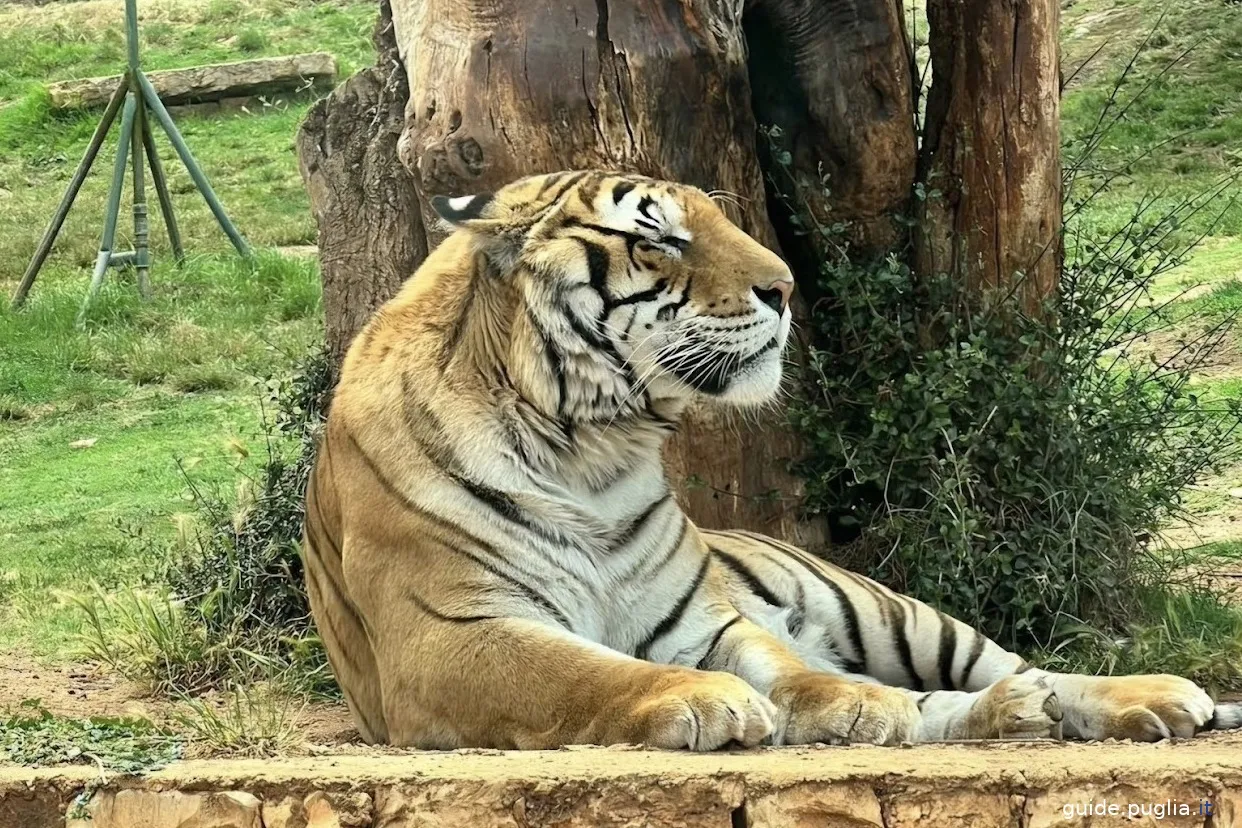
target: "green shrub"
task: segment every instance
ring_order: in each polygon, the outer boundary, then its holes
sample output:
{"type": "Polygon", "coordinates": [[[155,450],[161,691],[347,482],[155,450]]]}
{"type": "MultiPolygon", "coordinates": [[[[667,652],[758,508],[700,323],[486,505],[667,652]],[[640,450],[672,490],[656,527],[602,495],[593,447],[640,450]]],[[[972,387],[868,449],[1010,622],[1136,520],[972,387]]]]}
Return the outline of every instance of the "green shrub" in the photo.
{"type": "MultiPolygon", "coordinates": [[[[336,688],[310,618],[299,555],[305,486],[332,385],[333,364],[325,352],[316,351],[292,377],[269,380],[263,387],[273,406],[266,442],[268,455],[256,479],[245,478],[235,492],[227,494],[204,490],[186,473],[197,512],[185,518],[157,587],[108,593],[98,588],[89,594],[71,597],[88,621],[81,640],[86,655],[165,695],[188,696],[228,686],[243,686],[261,680],[276,682],[289,691],[334,696],[336,688]]],[[[196,717],[208,730],[228,724],[196,717]]]]}
{"type": "Polygon", "coordinates": [[[237,47],[241,52],[254,53],[259,52],[266,48],[269,44],[269,40],[265,32],[253,26],[245,29],[237,35],[237,47]]]}
{"type": "MultiPolygon", "coordinates": [[[[1189,199],[1168,215],[1154,216],[1142,205],[1122,231],[1101,239],[1068,225],[1066,264],[1059,292],[1038,315],[1025,315],[1006,294],[974,295],[947,277],[914,274],[904,250],[870,262],[852,257],[837,228],[817,227],[805,213],[795,216],[821,256],[819,295],[807,324],[812,343],[806,394],[792,406],[792,418],[809,445],[799,471],[807,482],[807,509],[827,515],[837,534],[857,538],[840,554],[879,579],[909,592],[978,627],[1010,648],[1060,641],[1070,627],[1087,623],[1111,632],[1142,616],[1141,588],[1149,582],[1151,542],[1170,518],[1181,515],[1181,496],[1198,476],[1238,455],[1233,437],[1242,411],[1234,402],[1204,402],[1189,382],[1229,331],[1233,317],[1215,322],[1172,353],[1152,354],[1147,338],[1171,325],[1163,307],[1143,303],[1156,277],[1181,261],[1188,247],[1169,245],[1170,233],[1189,213],[1204,209],[1203,199],[1189,199]]],[[[820,182],[777,182],[795,205],[798,189],[820,182]]]]}
{"type": "Polygon", "coordinates": [[[186,609],[185,604],[160,591],[129,589],[108,593],[97,586],[90,593],[70,597],[85,615],[88,623],[78,638],[85,658],[108,665],[120,675],[143,686],[149,691],[163,694],[201,692],[214,686],[225,677],[250,668],[236,635],[213,637],[186,609]],[[239,659],[246,662],[245,668],[239,665],[239,659]]]}
{"type": "Polygon", "coordinates": [[[192,485],[199,516],[168,568],[167,581],[193,620],[211,641],[235,641],[270,667],[275,666],[299,688],[316,693],[334,693],[335,686],[311,621],[298,549],[301,538],[305,485],[313,464],[316,443],[326,412],[333,381],[333,364],[326,352],[317,350],[290,378],[268,380],[265,389],[274,405],[267,442],[268,455],[257,480],[248,480],[241,499],[209,492],[192,485]]]}

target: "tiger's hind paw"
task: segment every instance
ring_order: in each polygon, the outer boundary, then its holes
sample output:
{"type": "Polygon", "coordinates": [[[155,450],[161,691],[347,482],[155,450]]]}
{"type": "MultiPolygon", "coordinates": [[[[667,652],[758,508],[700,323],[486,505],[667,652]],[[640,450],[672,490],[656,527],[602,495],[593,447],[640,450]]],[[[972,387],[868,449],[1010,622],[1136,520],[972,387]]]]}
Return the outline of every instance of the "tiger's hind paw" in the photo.
{"type": "MultiPolygon", "coordinates": [[[[1117,739],[1150,742],[1172,737],[1191,738],[1213,718],[1215,705],[1206,692],[1187,679],[1170,675],[1145,675],[1096,677],[1072,675],[1056,677],[1054,682],[1066,708],[1067,724],[1076,736],[1087,739],[1117,739]]],[[[1222,705],[1221,722],[1227,725],[1237,717],[1230,706],[1222,705]]]]}

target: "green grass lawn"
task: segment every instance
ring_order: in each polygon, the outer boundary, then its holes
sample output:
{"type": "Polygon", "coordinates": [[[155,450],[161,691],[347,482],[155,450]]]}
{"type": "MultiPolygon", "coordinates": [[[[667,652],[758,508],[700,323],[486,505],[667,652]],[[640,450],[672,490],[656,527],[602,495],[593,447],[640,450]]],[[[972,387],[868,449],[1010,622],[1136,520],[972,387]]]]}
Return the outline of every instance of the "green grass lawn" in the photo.
{"type": "MultiPolygon", "coordinates": [[[[1066,163],[1080,158],[1100,122],[1114,122],[1082,167],[1086,171],[1113,178],[1110,188],[1093,198],[1081,215],[1084,226],[1109,232],[1127,222],[1140,199],[1150,201],[1149,220],[1154,220],[1180,200],[1219,189],[1221,195],[1181,222],[1172,236],[1180,241],[1203,239],[1186,263],[1162,276],[1149,299],[1156,304],[1171,302],[1168,313],[1183,336],[1192,336],[1204,327],[1242,311],[1242,188],[1237,181],[1242,161],[1242,6],[1217,0],[1166,3],[1159,0],[1073,0],[1062,5],[1062,66],[1067,88],[1061,104],[1066,163]]],[[[1230,495],[1242,482],[1242,467],[1233,463],[1189,493],[1186,504],[1203,520],[1202,539],[1215,542],[1242,534],[1242,500],[1230,495]]],[[[1194,381],[1208,397],[1242,399],[1242,333],[1234,329],[1210,367],[1194,381]]],[[[1184,529],[1173,534],[1179,544],[1195,543],[1195,533],[1184,529]]]]}
{"type": "Polygon", "coordinates": [[[289,259],[267,252],[253,268],[232,257],[197,258],[181,271],[165,264],[152,274],[159,288],[153,303],[140,302],[132,285],[115,285],[104,293],[84,331],[72,324],[83,288],[82,272],[60,268],[47,273],[24,312],[0,311],[0,513],[0,649],[21,644],[46,654],[63,650],[80,617],[49,600],[49,590],[80,587],[93,578],[110,585],[156,572],[155,550],[176,531],[175,515],[193,510],[186,474],[205,488],[232,487],[251,455],[263,454],[259,380],[286,372],[320,337],[317,269],[310,261],[289,259]]]}
{"type": "MultiPolygon", "coordinates": [[[[113,271],[83,330],[73,325],[97,250],[116,130],[97,161],[24,311],[11,313],[7,303],[97,122],[99,112],[51,113],[42,84],[54,80],[117,73],[124,65],[121,0],[88,0],[45,6],[0,5],[0,211],[6,219],[0,238],[0,543],[0,652],[13,647],[50,657],[65,654],[82,616],[55,597],[58,591],[139,581],[159,572],[161,552],[193,505],[187,474],[198,487],[228,493],[263,454],[263,378],[283,375],[321,339],[320,287],[314,260],[275,253],[273,246],[314,244],[315,228],[297,166],[293,140],[309,101],[260,101],[248,111],[211,115],[177,114],[178,125],[237,226],[260,253],[253,267],[237,258],[163,136],[156,131],[189,258],[184,268],[174,267],[151,192],[154,301],[141,302],[130,275],[113,271]]],[[[376,7],[368,2],[150,0],[141,4],[145,67],[158,69],[309,51],[328,51],[336,55],[343,77],[374,60],[370,39],[376,7]]],[[[123,201],[116,248],[130,246],[128,207],[123,201]]]]}
{"type": "MultiPolygon", "coordinates": [[[[41,84],[67,78],[114,74],[124,67],[123,5],[115,0],[87,0],[43,6],[0,6],[0,207],[7,220],[0,238],[0,283],[20,277],[97,123],[99,112],[52,114],[41,84]]],[[[140,6],[145,68],[157,69],[310,51],[328,51],[337,56],[342,78],[374,60],[370,37],[376,13],[373,3],[215,0],[157,0],[140,6]]],[[[258,103],[246,113],[177,116],[178,126],[240,231],[256,245],[290,245],[314,243],[315,229],[298,171],[294,145],[297,127],[310,103],[270,101],[258,103]]],[[[117,132],[114,128],[55,248],[58,261],[82,267],[94,262],[117,132]]],[[[187,251],[225,251],[229,245],[162,133],[156,130],[156,139],[173,194],[187,251]]],[[[151,199],[153,249],[156,256],[167,256],[166,240],[152,192],[151,199]]],[[[132,224],[123,205],[116,249],[126,249],[132,224]]]]}

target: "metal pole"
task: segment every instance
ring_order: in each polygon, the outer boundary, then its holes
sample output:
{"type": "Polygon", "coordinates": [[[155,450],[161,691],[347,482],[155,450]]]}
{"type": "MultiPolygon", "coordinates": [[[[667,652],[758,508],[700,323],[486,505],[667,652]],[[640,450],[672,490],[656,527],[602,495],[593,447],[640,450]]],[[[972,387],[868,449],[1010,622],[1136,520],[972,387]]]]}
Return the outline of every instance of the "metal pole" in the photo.
{"type": "Polygon", "coordinates": [[[125,12],[127,39],[128,65],[131,75],[139,69],[139,49],[136,0],[125,0],[125,12]]]}
{"type": "Polygon", "coordinates": [[[161,125],[221,227],[228,236],[239,253],[246,258],[253,258],[250,248],[229,219],[206,177],[200,168],[149,80],[139,69],[136,73],[137,83],[148,106],[161,125]]]}
{"type": "MultiPolygon", "coordinates": [[[[141,297],[145,300],[151,299],[149,276],[150,261],[148,247],[149,230],[144,179],[143,146],[137,135],[141,135],[145,125],[145,109],[141,95],[134,91],[134,123],[131,127],[130,140],[132,173],[133,177],[132,206],[134,225],[134,263],[138,288],[141,297]]],[[[139,72],[139,43],[136,0],[125,0],[125,11],[129,73],[132,77],[139,72]]]]}
{"type": "Polygon", "coordinates": [[[145,116],[145,100],[144,102],[144,116],[141,121],[142,141],[150,167],[152,183],[157,195],[166,229],[177,265],[182,266],[185,258],[178,226],[162,165],[158,155],[150,125],[150,119],[145,116]]]}
{"type": "Polygon", "coordinates": [[[22,306],[63,225],[69,211],[104,142],[107,133],[126,98],[130,79],[127,74],[121,81],[109,102],[85,152],[50,223],[47,228],[13,297],[11,307],[15,310],[22,306]]]}
{"type": "Polygon", "coordinates": [[[151,299],[151,289],[149,277],[150,261],[148,246],[149,232],[144,174],[143,145],[139,138],[141,129],[145,121],[145,109],[139,96],[135,95],[137,102],[135,109],[135,122],[131,136],[131,161],[133,181],[132,192],[132,208],[134,224],[134,263],[139,294],[145,300],[151,299]]]}
{"type": "Polygon", "coordinates": [[[131,94],[127,95],[123,114],[116,159],[106,207],[105,222],[100,247],[90,285],[77,319],[79,325],[84,323],[87,309],[100,290],[109,262],[113,246],[127,159],[129,152],[135,117],[135,112],[139,97],[136,89],[131,94]]]}

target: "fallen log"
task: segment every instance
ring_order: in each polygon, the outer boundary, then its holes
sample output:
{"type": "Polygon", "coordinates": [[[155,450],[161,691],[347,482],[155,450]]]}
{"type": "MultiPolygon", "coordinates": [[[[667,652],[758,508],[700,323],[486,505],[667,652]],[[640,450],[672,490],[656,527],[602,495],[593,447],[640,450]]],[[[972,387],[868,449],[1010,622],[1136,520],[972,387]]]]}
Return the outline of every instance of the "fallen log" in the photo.
{"type": "MultiPolygon", "coordinates": [[[[337,67],[335,58],[331,54],[318,52],[177,69],[147,72],[147,76],[164,103],[170,106],[280,93],[295,93],[313,89],[327,91],[335,85],[337,67]]],[[[70,80],[49,85],[53,109],[81,109],[105,106],[122,77],[118,76],[70,80]]]]}

